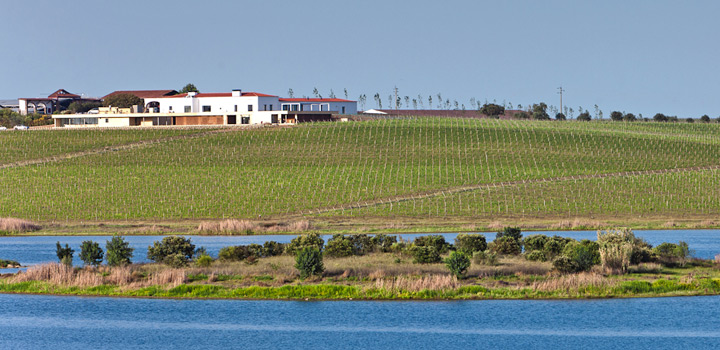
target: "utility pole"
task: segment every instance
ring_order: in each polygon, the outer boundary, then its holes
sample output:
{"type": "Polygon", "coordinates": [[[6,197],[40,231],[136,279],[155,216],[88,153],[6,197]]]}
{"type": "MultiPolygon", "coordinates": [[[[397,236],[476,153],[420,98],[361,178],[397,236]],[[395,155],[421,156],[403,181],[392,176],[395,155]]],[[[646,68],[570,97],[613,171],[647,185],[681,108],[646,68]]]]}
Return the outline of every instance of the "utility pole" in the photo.
{"type": "Polygon", "coordinates": [[[560,113],[563,113],[563,107],[562,96],[565,91],[562,87],[561,85],[560,87],[556,88],[558,89],[558,93],[560,96],[560,113]]]}

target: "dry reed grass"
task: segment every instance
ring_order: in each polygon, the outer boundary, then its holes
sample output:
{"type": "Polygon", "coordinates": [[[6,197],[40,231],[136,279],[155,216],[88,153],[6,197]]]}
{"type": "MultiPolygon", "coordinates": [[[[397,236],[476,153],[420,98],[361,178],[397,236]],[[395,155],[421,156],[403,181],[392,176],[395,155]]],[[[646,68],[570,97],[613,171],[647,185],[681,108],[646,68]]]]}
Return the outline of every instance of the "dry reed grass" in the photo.
{"type": "Polygon", "coordinates": [[[715,227],[720,225],[720,221],[712,220],[705,220],[701,222],[693,225],[691,226],[694,228],[700,228],[715,227]]]}
{"type": "Polygon", "coordinates": [[[237,234],[250,234],[258,229],[257,225],[247,220],[228,219],[220,222],[203,222],[198,227],[198,231],[202,234],[226,234],[230,235],[237,234]]]}
{"type": "Polygon", "coordinates": [[[493,230],[499,230],[504,228],[506,226],[499,221],[493,221],[487,225],[487,228],[493,230]]]}
{"type": "Polygon", "coordinates": [[[32,281],[44,281],[52,284],[64,286],[90,287],[104,285],[115,285],[125,288],[139,288],[154,285],[166,285],[174,287],[187,281],[185,270],[179,269],[159,269],[149,272],[146,279],[141,266],[137,265],[118,267],[104,267],[96,268],[92,267],[76,268],[57,263],[30,266],[26,271],[17,273],[9,279],[13,283],[32,281]]]}
{"type": "Polygon", "coordinates": [[[601,288],[614,286],[616,282],[607,278],[600,274],[589,272],[585,272],[585,273],[562,275],[556,278],[553,278],[538,282],[533,283],[532,287],[534,290],[547,292],[560,291],[562,290],[568,292],[576,291],[582,288],[593,287],[601,288]]]}
{"type": "Polygon", "coordinates": [[[445,274],[443,275],[429,275],[416,277],[408,276],[399,276],[392,278],[382,278],[375,280],[375,288],[390,291],[406,291],[417,292],[423,290],[445,290],[454,289],[459,286],[458,279],[454,276],[445,274]]]}
{"type": "Polygon", "coordinates": [[[587,220],[578,218],[573,219],[572,221],[568,220],[563,220],[557,223],[550,225],[549,228],[554,229],[573,229],[588,228],[586,229],[592,228],[597,229],[609,226],[605,223],[600,221],[587,220]]]}
{"type": "Polygon", "coordinates": [[[304,232],[314,229],[309,220],[302,220],[289,223],[272,224],[265,226],[246,220],[229,219],[224,221],[214,222],[204,222],[199,225],[197,229],[201,234],[211,234],[240,235],[267,232],[304,232]]]}
{"type": "Polygon", "coordinates": [[[669,221],[662,224],[662,227],[667,228],[673,228],[678,226],[678,224],[674,221],[669,221]]]}
{"type": "Polygon", "coordinates": [[[0,218],[0,231],[11,232],[30,232],[40,230],[42,227],[30,221],[16,218],[0,218]]]}
{"type": "Polygon", "coordinates": [[[660,273],[663,268],[664,267],[660,264],[656,263],[641,263],[637,265],[632,265],[628,267],[628,272],[631,273],[660,273]]]}

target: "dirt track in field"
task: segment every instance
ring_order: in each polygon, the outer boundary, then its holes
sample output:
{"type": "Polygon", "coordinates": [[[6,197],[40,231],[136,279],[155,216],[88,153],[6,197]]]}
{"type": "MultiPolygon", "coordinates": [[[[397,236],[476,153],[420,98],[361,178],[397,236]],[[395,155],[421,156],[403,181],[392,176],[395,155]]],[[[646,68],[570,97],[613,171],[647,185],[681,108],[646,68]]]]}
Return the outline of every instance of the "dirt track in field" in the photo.
{"type": "Polygon", "coordinates": [[[583,180],[603,178],[611,178],[663,174],[710,170],[720,170],[720,165],[712,165],[699,167],[661,169],[640,171],[618,172],[614,173],[594,174],[544,178],[518,181],[486,183],[482,184],[453,187],[411,194],[389,197],[366,201],[358,202],[341,206],[314,209],[309,211],[305,211],[299,214],[320,214],[334,211],[365,208],[382,205],[449,195],[479,190],[497,188],[510,187],[527,184],[531,184],[555,182],[583,180]]]}
{"type": "Polygon", "coordinates": [[[220,129],[216,129],[190,134],[171,136],[160,138],[136,141],[123,144],[106,146],[98,148],[75,152],[41,158],[32,159],[15,162],[0,164],[0,170],[55,162],[82,157],[92,155],[142,148],[162,143],[185,139],[189,139],[208,136],[213,134],[243,130],[239,128],[224,128],[220,129]]]}

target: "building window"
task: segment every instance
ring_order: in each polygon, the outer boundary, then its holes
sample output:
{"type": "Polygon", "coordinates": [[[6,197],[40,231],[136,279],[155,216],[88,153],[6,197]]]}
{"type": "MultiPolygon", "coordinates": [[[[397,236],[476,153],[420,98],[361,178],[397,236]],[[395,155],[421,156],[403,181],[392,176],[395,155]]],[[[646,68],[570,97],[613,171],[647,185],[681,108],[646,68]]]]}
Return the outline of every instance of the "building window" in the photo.
{"type": "Polygon", "coordinates": [[[205,112],[211,112],[211,106],[207,105],[203,105],[205,106],[202,106],[202,111],[205,112]]]}
{"type": "Polygon", "coordinates": [[[169,106],[169,111],[172,111],[173,109],[173,107],[171,106],[169,106]]]}
{"type": "Polygon", "coordinates": [[[284,111],[288,111],[289,109],[289,105],[285,104],[283,105],[282,106],[282,110],[284,111]]]}
{"type": "Polygon", "coordinates": [[[190,113],[191,111],[191,106],[184,106],[184,112],[186,113],[190,113]]]}
{"type": "Polygon", "coordinates": [[[342,108],[342,114],[345,114],[346,110],[346,108],[344,105],[342,108]]]}
{"type": "Polygon", "coordinates": [[[253,111],[253,105],[248,105],[248,111],[253,111]]]}
{"type": "Polygon", "coordinates": [[[296,104],[297,105],[292,105],[292,111],[298,111],[300,106],[296,104]]]}
{"type": "Polygon", "coordinates": [[[109,123],[109,119],[107,117],[105,120],[105,123],[109,123]]]}
{"type": "Polygon", "coordinates": [[[238,110],[238,106],[236,105],[234,105],[234,111],[237,112],[238,110]]]}

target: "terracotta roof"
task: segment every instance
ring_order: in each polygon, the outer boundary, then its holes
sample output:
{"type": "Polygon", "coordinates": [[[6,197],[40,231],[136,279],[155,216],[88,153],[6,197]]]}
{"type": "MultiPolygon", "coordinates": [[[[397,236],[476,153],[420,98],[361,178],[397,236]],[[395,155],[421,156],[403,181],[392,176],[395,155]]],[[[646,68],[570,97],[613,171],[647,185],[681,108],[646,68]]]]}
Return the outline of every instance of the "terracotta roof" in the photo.
{"type": "MultiPolygon", "coordinates": [[[[198,93],[194,96],[197,97],[231,97],[233,93],[229,92],[226,92],[228,93],[222,92],[224,93],[198,93]]],[[[276,97],[278,96],[266,94],[253,92],[243,92],[242,91],[241,96],[245,96],[266,97],[276,97]]],[[[172,97],[186,97],[188,93],[182,93],[184,94],[179,94],[171,96],[172,97]]]]}
{"type": "Polygon", "coordinates": [[[279,100],[282,102],[356,102],[356,101],[334,98],[280,98],[279,100]]]}
{"type": "Polygon", "coordinates": [[[115,91],[103,97],[102,99],[105,99],[111,96],[122,94],[130,94],[138,97],[143,99],[148,98],[156,98],[165,97],[177,94],[177,90],[127,90],[125,91],[115,91]]]}
{"type": "Polygon", "coordinates": [[[48,96],[48,98],[79,98],[82,96],[75,94],[73,94],[63,89],[59,89],[53,93],[48,96]]]}

